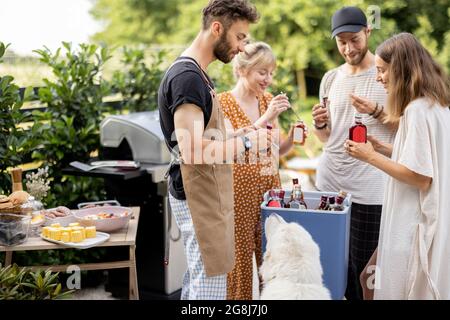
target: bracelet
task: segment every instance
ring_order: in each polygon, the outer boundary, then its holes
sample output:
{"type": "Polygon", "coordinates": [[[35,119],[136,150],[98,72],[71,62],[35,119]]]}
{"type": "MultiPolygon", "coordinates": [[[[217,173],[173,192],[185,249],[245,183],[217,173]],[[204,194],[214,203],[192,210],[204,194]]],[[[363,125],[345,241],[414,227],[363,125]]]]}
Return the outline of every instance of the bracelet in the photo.
{"type": "Polygon", "coordinates": [[[379,112],[377,113],[379,114],[374,115],[373,118],[376,119],[383,113],[384,107],[385,106],[381,106],[381,108],[379,112]]]}
{"type": "Polygon", "coordinates": [[[327,127],[327,123],[325,123],[325,124],[321,126],[316,126],[318,125],[314,124],[313,125],[316,130],[321,130],[326,128],[327,127]]]}
{"type": "Polygon", "coordinates": [[[376,104],[375,108],[373,112],[369,113],[369,116],[373,116],[378,110],[378,102],[376,102],[376,104]]]}

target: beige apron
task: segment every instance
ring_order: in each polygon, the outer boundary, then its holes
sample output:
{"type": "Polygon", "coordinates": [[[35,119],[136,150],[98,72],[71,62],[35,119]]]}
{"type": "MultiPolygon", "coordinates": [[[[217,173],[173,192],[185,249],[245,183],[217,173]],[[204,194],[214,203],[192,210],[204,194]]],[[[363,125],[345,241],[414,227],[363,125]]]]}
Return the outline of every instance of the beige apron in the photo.
{"type": "MultiPolygon", "coordinates": [[[[223,275],[231,271],[234,265],[235,259],[234,233],[233,188],[232,164],[201,164],[189,165],[180,163],[182,178],[188,206],[191,214],[197,239],[200,247],[201,255],[207,276],[223,275]]],[[[220,103],[212,87],[201,69],[199,70],[209,88],[213,103],[211,115],[203,136],[212,140],[226,140],[226,133],[223,114],[220,107],[220,103]]],[[[184,61],[193,63],[199,68],[193,61],[187,59],[174,62],[176,63],[184,61]]]]}

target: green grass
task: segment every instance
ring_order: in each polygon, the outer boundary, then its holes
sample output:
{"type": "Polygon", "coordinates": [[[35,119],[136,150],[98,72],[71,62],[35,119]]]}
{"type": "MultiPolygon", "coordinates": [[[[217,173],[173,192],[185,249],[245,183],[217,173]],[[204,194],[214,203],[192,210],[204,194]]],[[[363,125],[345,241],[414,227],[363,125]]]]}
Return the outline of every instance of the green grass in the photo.
{"type": "Polygon", "coordinates": [[[35,87],[44,85],[43,78],[47,78],[53,80],[54,77],[49,67],[39,63],[28,62],[30,63],[10,64],[5,64],[7,63],[0,64],[0,76],[9,75],[14,76],[14,83],[20,87],[37,86],[35,87]]]}

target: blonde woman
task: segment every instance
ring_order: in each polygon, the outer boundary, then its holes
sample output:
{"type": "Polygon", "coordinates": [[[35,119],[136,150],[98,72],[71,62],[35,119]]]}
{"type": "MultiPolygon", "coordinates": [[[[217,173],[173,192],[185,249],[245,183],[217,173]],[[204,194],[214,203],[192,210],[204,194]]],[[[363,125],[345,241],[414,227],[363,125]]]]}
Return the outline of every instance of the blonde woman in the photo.
{"type": "MultiPolygon", "coordinates": [[[[280,187],[280,180],[276,163],[272,161],[274,155],[277,160],[277,152],[281,155],[289,151],[293,144],[292,128],[287,138],[279,143],[279,150],[273,149],[271,157],[247,154],[247,158],[234,165],[233,171],[234,185],[235,241],[236,262],[233,270],[227,277],[227,299],[252,300],[252,257],[255,252],[257,266],[262,263],[260,206],[265,192],[273,188],[280,187]]],[[[235,133],[253,127],[266,127],[269,123],[275,131],[278,127],[277,117],[281,113],[291,107],[287,95],[281,94],[274,97],[266,91],[272,83],[272,78],[276,65],[276,59],[269,45],[262,42],[246,45],[245,50],[234,58],[234,73],[238,80],[235,86],[231,91],[219,94],[219,98],[225,118],[225,125],[235,133]]]]}
{"type": "Polygon", "coordinates": [[[450,256],[448,227],[450,223],[450,136],[448,132],[450,125],[450,102],[449,79],[442,69],[414,36],[408,33],[401,33],[385,41],[377,48],[375,60],[377,71],[377,80],[383,84],[388,94],[387,115],[387,122],[399,121],[399,127],[393,147],[372,139],[372,143],[361,144],[346,140],[346,148],[349,154],[376,167],[389,175],[385,191],[381,220],[379,245],[361,276],[361,281],[364,288],[365,298],[386,299],[450,299],[450,256]],[[375,285],[370,281],[375,270],[375,285]]]}

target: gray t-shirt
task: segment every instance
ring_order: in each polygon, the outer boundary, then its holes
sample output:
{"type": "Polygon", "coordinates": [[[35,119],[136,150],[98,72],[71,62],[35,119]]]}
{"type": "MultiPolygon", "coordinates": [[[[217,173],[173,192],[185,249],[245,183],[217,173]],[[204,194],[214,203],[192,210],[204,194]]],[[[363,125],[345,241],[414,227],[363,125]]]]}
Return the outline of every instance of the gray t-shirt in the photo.
{"type": "MultiPolygon", "coordinates": [[[[324,146],[323,153],[319,161],[317,172],[316,186],[319,190],[336,192],[342,190],[351,194],[354,202],[367,205],[382,205],[385,179],[385,174],[378,169],[366,163],[349,156],[344,149],[344,144],[349,135],[349,129],[354,123],[354,115],[356,110],[351,104],[349,94],[353,93],[358,96],[364,97],[385,106],[387,95],[382,85],[376,81],[376,68],[372,67],[366,71],[353,75],[347,74],[343,65],[335,69],[331,70],[323,77],[320,88],[320,101],[326,92],[328,92],[330,119],[329,125],[331,129],[330,137],[324,146]]],[[[382,141],[392,143],[396,134],[376,119],[364,113],[361,118],[368,130],[368,134],[373,136],[382,141]]]]}

